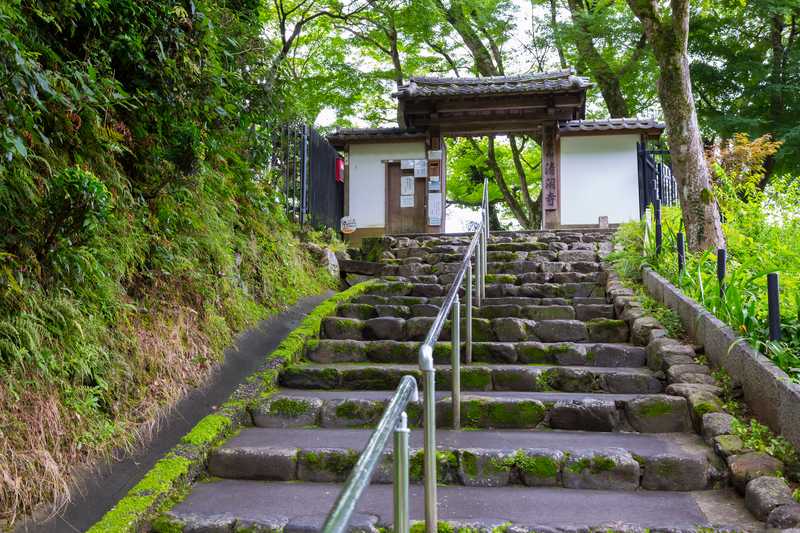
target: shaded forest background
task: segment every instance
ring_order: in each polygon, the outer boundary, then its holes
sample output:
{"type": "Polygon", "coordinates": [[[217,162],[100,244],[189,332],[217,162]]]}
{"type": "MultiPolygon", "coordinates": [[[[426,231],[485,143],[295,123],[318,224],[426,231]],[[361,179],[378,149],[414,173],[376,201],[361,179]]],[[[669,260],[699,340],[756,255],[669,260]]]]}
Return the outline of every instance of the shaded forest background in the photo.
{"type": "MultiPolygon", "coordinates": [[[[148,1],[124,0],[10,0],[0,3],[0,213],[5,227],[0,239],[0,458],[0,520],[11,524],[40,505],[68,499],[73,468],[89,464],[143,440],[163,409],[206,378],[237,331],[300,298],[331,286],[332,281],[314,265],[301,240],[330,240],[324,234],[303,234],[284,218],[270,172],[271,128],[286,121],[315,121],[335,114],[337,125],[391,125],[397,118],[390,92],[413,75],[488,76],[575,67],[598,84],[590,94],[590,117],[660,114],[656,92],[657,65],[640,24],[624,0],[297,0],[148,1]]],[[[768,0],[749,2],[725,0],[692,4],[689,44],[692,79],[702,132],[710,147],[741,132],[753,138],[768,135],[782,143],[762,163],[758,188],[779,176],[784,186],[800,171],[798,1],[768,0]]],[[[512,217],[522,227],[539,227],[539,153],[535,137],[519,137],[452,140],[450,202],[476,206],[482,177],[490,176],[494,226],[512,217]]]]}

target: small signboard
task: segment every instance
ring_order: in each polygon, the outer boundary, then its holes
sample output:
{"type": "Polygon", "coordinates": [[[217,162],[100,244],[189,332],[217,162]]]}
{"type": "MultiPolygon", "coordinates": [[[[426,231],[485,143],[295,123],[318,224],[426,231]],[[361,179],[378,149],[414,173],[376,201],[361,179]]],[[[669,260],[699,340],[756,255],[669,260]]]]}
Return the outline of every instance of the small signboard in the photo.
{"type": "Polygon", "coordinates": [[[401,176],[401,195],[414,195],[414,176],[401,176]]]}
{"type": "Polygon", "coordinates": [[[428,187],[428,192],[441,192],[441,181],[440,176],[429,176],[428,187]]]}
{"type": "Polygon", "coordinates": [[[428,173],[428,161],[425,159],[421,159],[419,160],[414,160],[414,177],[427,177],[428,173]]]}
{"type": "Polygon", "coordinates": [[[428,198],[428,213],[429,225],[437,226],[441,224],[442,200],[442,196],[440,192],[435,193],[429,193],[428,198]]]}
{"type": "Polygon", "coordinates": [[[442,158],[442,150],[429,150],[428,153],[428,159],[431,160],[441,160],[442,158]]]}
{"type": "Polygon", "coordinates": [[[415,167],[415,160],[411,159],[402,159],[400,164],[401,170],[413,170],[415,167]]]}
{"type": "Polygon", "coordinates": [[[400,198],[400,207],[403,208],[413,208],[414,206],[414,196],[413,194],[411,195],[401,195],[400,198]]]}
{"type": "Polygon", "coordinates": [[[356,221],[354,217],[350,216],[346,216],[341,218],[340,225],[340,231],[344,234],[350,234],[356,231],[357,227],[356,221]]]}

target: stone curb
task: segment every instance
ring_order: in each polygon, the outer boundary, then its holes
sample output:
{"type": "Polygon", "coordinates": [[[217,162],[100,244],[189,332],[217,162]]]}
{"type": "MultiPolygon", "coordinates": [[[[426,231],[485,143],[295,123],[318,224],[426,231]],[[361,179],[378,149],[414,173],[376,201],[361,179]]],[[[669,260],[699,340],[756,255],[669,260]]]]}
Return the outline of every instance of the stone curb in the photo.
{"type": "Polygon", "coordinates": [[[297,361],[302,354],[306,341],[318,335],[323,318],[335,314],[337,304],[351,299],[366,292],[376,281],[368,280],[335,295],[319,304],[266,358],[265,369],[257,372],[244,381],[218,411],[203,418],[182,438],[180,443],[159,460],[129,492],[86,533],[132,533],[146,529],[156,513],[186,495],[191,485],[205,469],[205,464],[210,451],[242,426],[249,418],[248,406],[253,402],[271,393],[275,388],[279,371],[287,365],[297,361]]]}
{"type": "MultiPolygon", "coordinates": [[[[694,348],[667,337],[666,331],[659,330],[657,321],[652,322],[647,346],[648,366],[656,364],[665,371],[669,383],[666,393],[685,396],[695,428],[714,449],[722,465],[718,482],[732,484],[745,497],[745,505],[758,520],[764,521],[772,511],[787,510],[791,504],[791,491],[779,476],[784,464],[765,453],[747,450],[733,431],[734,417],[724,412],[719,390],[707,366],[689,362],[688,358],[693,358],[694,348]]],[[[711,362],[742,382],[746,401],[756,415],[776,430],[785,429],[784,436],[797,445],[790,435],[800,440],[800,429],[796,426],[800,417],[800,387],[791,383],[787,375],[764,356],[754,351],[727,326],[651,269],[643,267],[643,283],[648,293],[660,303],[668,307],[679,316],[689,335],[700,345],[711,362]],[[794,405],[784,405],[785,398],[790,398],[794,405]],[[794,421],[794,427],[786,426],[787,421],[794,421]]],[[[631,326],[647,318],[631,289],[624,288],[617,274],[612,271],[607,282],[607,293],[610,301],[630,318],[631,326]]],[[[793,524],[793,513],[780,511],[793,524]]]]}
{"type": "Polygon", "coordinates": [[[677,313],[690,335],[700,344],[704,346],[705,353],[713,364],[724,369],[736,382],[741,383],[745,401],[754,414],[776,432],[788,439],[795,447],[800,448],[800,385],[791,382],[789,376],[765,356],[755,350],[729,327],[706,310],[698,303],[684,295],[680,290],[650,268],[646,267],[642,271],[644,285],[653,297],[677,313]]]}

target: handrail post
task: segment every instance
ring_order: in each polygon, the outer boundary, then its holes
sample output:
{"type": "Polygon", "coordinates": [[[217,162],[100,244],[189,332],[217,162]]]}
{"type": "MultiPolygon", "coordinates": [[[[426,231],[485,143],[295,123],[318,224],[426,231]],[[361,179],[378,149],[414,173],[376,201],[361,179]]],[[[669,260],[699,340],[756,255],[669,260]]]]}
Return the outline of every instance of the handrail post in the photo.
{"type": "Polygon", "coordinates": [[[488,252],[487,239],[485,234],[482,230],[480,239],[481,241],[482,252],[481,256],[482,262],[481,269],[481,273],[479,277],[479,287],[481,301],[485,299],[485,280],[487,272],[488,267],[488,263],[487,258],[488,252]]]}
{"type": "Polygon", "coordinates": [[[394,533],[409,533],[409,436],[410,432],[407,425],[407,414],[403,412],[394,433],[394,533]]]}
{"type": "Polygon", "coordinates": [[[424,437],[424,488],[426,533],[437,533],[438,524],[437,495],[437,476],[436,437],[435,371],[433,364],[432,347],[424,344],[420,350],[420,366],[423,373],[424,401],[423,417],[424,437]]]}
{"type": "Polygon", "coordinates": [[[472,361],[472,320],[473,292],[472,288],[473,278],[473,271],[470,257],[467,264],[467,272],[465,292],[466,335],[465,341],[465,364],[469,365],[472,361]]]}
{"type": "Polygon", "coordinates": [[[453,429],[460,430],[460,302],[458,293],[456,293],[452,309],[452,332],[451,336],[452,352],[452,392],[451,394],[452,400],[453,429]]]}
{"type": "MultiPolygon", "coordinates": [[[[480,308],[481,306],[481,281],[482,277],[483,267],[482,254],[483,256],[482,244],[480,241],[476,247],[476,276],[475,280],[476,306],[480,308]]],[[[479,237],[479,241],[483,238],[479,237]]]]}

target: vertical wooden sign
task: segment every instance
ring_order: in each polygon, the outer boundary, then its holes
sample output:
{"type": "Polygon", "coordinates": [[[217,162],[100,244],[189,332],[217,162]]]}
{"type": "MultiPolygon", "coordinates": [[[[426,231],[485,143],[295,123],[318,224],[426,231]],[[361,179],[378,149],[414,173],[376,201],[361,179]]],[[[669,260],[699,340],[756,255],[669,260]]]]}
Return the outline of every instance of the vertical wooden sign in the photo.
{"type": "Polygon", "coordinates": [[[543,124],[542,129],[542,197],[543,219],[544,228],[556,228],[560,223],[560,189],[557,150],[557,126],[553,124],[543,124]]]}

